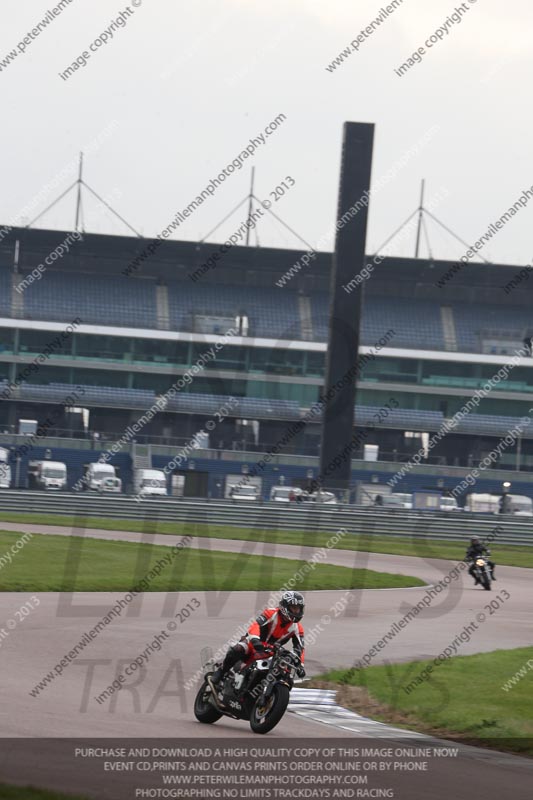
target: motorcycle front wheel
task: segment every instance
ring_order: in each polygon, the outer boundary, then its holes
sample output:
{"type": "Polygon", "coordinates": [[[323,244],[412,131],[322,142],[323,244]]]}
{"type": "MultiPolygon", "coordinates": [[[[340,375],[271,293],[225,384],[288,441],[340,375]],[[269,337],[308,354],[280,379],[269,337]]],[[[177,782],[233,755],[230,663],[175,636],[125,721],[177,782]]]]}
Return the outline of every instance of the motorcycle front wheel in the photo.
{"type": "Polygon", "coordinates": [[[209,687],[206,681],[204,681],[196,696],[194,706],[194,713],[197,720],[202,723],[211,724],[219,720],[223,716],[211,703],[209,699],[211,692],[209,687]]]}
{"type": "Polygon", "coordinates": [[[283,684],[276,684],[267,700],[263,702],[261,698],[257,700],[253,707],[250,719],[250,726],[253,732],[261,734],[267,733],[277,725],[283,716],[289,703],[290,691],[288,687],[283,684]]]}
{"type": "Polygon", "coordinates": [[[491,581],[489,577],[485,574],[484,574],[482,578],[482,584],[484,589],[490,591],[491,589],[491,581]]]}

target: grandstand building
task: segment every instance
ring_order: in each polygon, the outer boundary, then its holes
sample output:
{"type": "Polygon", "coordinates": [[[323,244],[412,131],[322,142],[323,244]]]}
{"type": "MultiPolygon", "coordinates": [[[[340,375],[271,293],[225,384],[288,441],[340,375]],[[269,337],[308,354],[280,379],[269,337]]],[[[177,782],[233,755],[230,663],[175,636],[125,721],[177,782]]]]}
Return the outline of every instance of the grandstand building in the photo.
{"type": "MultiPolygon", "coordinates": [[[[331,253],[319,253],[301,269],[289,271],[306,254],[291,250],[243,247],[164,241],[150,251],[147,241],[134,238],[31,229],[14,229],[0,243],[0,444],[19,457],[17,485],[24,485],[28,459],[48,456],[68,462],[71,487],[80,477],[84,461],[96,459],[122,437],[123,444],[113,456],[128,489],[135,460],[149,453],[152,465],[159,468],[173,460],[173,491],[191,496],[223,497],[230,478],[250,472],[262,455],[276,448],[260,478],[263,496],[279,481],[304,486],[317,475],[321,413],[312,413],[322,390],[327,342],[331,253]],[[21,455],[20,418],[38,420],[41,434],[21,455]],[[69,246],[60,257],[49,257],[69,235],[69,246]],[[65,403],[75,389],[76,407],[65,403]]],[[[497,381],[470,412],[405,475],[396,489],[406,491],[422,486],[450,490],[467,471],[481,461],[512,428],[529,417],[533,404],[532,313],[528,280],[519,279],[521,267],[470,264],[457,270],[451,262],[387,258],[374,267],[365,287],[354,433],[373,427],[352,454],[353,482],[385,483],[417,451],[504,367],[505,378],[497,381]],[[378,446],[378,461],[365,460],[369,444],[378,446]]],[[[533,463],[533,432],[524,421],[520,433],[479,480],[479,492],[499,489],[504,471],[514,470],[513,489],[531,495],[529,471],[533,463]]]]}

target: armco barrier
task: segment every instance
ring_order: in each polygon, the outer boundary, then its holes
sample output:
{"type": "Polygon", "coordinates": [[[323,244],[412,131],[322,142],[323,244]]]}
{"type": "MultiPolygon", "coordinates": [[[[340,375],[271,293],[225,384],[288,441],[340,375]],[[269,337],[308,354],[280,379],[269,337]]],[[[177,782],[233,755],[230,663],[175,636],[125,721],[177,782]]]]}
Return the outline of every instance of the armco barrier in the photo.
{"type": "Polygon", "coordinates": [[[334,533],[342,527],[354,534],[366,534],[380,536],[401,536],[415,539],[465,541],[474,534],[484,538],[494,532],[496,526],[500,526],[495,537],[498,544],[510,544],[533,545],[533,518],[495,515],[481,515],[462,512],[431,512],[399,509],[389,510],[341,505],[333,506],[302,506],[298,504],[254,503],[235,503],[224,500],[162,498],[146,499],[139,503],[127,496],[0,490],[0,512],[29,512],[36,515],[35,523],[39,514],[76,515],[76,527],[82,527],[84,517],[104,517],[108,518],[173,522],[196,524],[253,528],[257,532],[264,530],[291,530],[334,533]]]}

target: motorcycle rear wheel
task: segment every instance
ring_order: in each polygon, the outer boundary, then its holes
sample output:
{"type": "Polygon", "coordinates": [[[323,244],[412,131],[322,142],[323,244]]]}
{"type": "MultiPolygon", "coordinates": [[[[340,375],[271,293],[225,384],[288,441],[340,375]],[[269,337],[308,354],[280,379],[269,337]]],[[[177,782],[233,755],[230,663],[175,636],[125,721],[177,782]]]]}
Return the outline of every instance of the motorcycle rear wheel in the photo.
{"type": "Polygon", "coordinates": [[[261,706],[261,698],[259,698],[254,705],[250,717],[250,727],[254,733],[264,734],[267,733],[277,725],[283,716],[289,703],[290,691],[286,685],[282,684],[276,684],[264,706],[261,706]]]}
{"type": "Polygon", "coordinates": [[[211,703],[208,698],[210,691],[209,687],[206,681],[204,681],[196,696],[194,706],[194,713],[197,720],[202,723],[207,724],[211,724],[219,720],[223,716],[211,703]]]}

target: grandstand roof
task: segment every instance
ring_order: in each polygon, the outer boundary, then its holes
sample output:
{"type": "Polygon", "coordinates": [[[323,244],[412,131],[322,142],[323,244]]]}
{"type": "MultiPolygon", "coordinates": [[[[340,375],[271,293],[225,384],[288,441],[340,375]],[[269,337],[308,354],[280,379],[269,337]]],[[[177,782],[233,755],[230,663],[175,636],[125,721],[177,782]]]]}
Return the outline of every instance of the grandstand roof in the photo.
{"type": "MultiPolygon", "coordinates": [[[[424,299],[438,298],[442,302],[448,298],[468,302],[495,302],[516,307],[530,304],[528,291],[504,293],[503,288],[523,266],[471,263],[464,266],[441,288],[435,284],[454,265],[453,261],[387,257],[373,269],[372,280],[367,281],[365,289],[371,294],[388,294],[424,299]]],[[[238,283],[256,287],[270,286],[296,263],[305,251],[262,247],[234,246],[217,261],[216,268],[209,271],[199,281],[209,283],[238,283]]],[[[123,271],[155,240],[124,236],[84,233],[82,241],[74,243],[70,252],[47,268],[51,271],[61,271],[122,276],[123,271]]],[[[167,280],[188,278],[189,274],[203,265],[209,257],[219,252],[220,244],[163,240],[155,253],[138,265],[132,274],[137,277],[167,280]]],[[[19,272],[23,275],[35,267],[66,238],[70,231],[15,228],[0,241],[0,266],[9,267],[15,262],[15,242],[19,241],[19,272]]],[[[328,290],[332,253],[321,252],[287,284],[293,289],[328,290]]],[[[368,263],[373,257],[367,256],[368,263]]]]}

